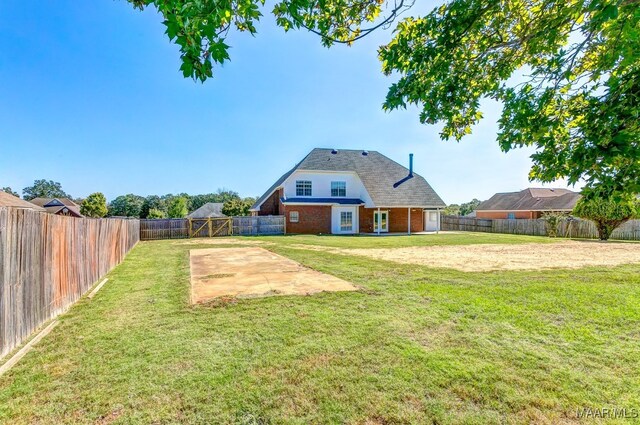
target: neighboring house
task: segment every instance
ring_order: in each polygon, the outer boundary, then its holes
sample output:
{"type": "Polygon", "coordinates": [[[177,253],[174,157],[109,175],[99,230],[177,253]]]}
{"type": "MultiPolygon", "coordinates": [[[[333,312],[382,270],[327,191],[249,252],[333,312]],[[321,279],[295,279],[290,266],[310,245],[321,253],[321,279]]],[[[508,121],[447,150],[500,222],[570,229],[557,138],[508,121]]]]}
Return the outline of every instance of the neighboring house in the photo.
{"type": "Polygon", "coordinates": [[[214,217],[212,218],[221,217],[226,217],[226,215],[222,213],[223,203],[206,203],[191,213],[187,215],[187,219],[188,218],[196,219],[214,217]]]}
{"type": "Polygon", "coordinates": [[[440,209],[447,206],[422,176],[412,172],[412,154],[409,169],[374,151],[322,149],[315,148],[303,160],[277,180],[256,202],[251,209],[252,215],[284,215],[286,219],[286,233],[335,234],[438,231],[440,226],[440,209]]]}
{"type": "Polygon", "coordinates": [[[49,213],[57,215],[61,215],[75,217],[84,217],[80,212],[80,206],[68,198],[33,198],[30,202],[44,208],[49,213]]]}
{"type": "Polygon", "coordinates": [[[580,197],[580,194],[566,189],[536,188],[529,188],[519,192],[499,193],[494,195],[489,199],[481,203],[476,209],[476,218],[503,219],[536,219],[541,217],[544,212],[571,212],[580,197]]]}
{"type": "Polygon", "coordinates": [[[0,207],[11,207],[21,209],[27,209],[44,212],[46,210],[39,206],[19,198],[3,191],[0,191],[0,207]]]}

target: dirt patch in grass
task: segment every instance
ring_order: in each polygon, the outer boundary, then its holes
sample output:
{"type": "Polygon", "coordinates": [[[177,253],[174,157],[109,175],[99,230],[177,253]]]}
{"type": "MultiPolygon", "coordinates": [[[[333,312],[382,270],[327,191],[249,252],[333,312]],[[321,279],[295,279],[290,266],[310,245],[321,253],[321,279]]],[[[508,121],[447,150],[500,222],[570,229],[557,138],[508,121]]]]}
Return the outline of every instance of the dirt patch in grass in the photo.
{"type": "Polygon", "coordinates": [[[515,245],[511,244],[456,245],[450,246],[425,246],[379,249],[346,249],[301,245],[291,246],[297,249],[317,250],[346,255],[355,255],[407,264],[415,264],[443,268],[450,268],[467,272],[477,272],[503,270],[532,270],[562,268],[573,269],[591,266],[615,266],[625,264],[640,263],[640,243],[626,243],[587,241],[563,241],[558,243],[548,244],[531,243],[515,245]]]}
{"type": "Polygon", "coordinates": [[[244,245],[248,246],[269,245],[274,245],[274,243],[266,241],[261,240],[240,238],[224,237],[213,237],[211,238],[204,238],[182,239],[172,242],[172,244],[177,245],[244,245]]]}
{"type": "Polygon", "coordinates": [[[236,298],[250,298],[262,296],[285,295],[307,295],[325,291],[354,291],[358,289],[347,281],[305,267],[295,261],[258,247],[244,247],[240,248],[213,248],[190,250],[190,259],[192,303],[202,303],[217,297],[228,296],[236,298]]]}

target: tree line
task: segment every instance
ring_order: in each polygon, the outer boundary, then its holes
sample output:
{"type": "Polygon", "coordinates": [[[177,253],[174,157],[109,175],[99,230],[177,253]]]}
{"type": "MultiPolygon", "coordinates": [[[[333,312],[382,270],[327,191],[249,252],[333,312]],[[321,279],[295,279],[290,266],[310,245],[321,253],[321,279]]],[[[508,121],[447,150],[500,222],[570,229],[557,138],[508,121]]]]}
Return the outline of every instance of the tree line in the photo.
{"type": "MultiPolygon", "coordinates": [[[[191,195],[186,193],[142,196],[134,194],[127,194],[118,196],[109,202],[101,192],[92,193],[85,198],[77,198],[64,191],[60,183],[50,180],[35,180],[33,184],[23,189],[23,199],[28,201],[37,198],[67,198],[79,205],[81,214],[93,218],[110,217],[158,218],[183,218],[207,203],[223,203],[222,213],[228,216],[242,216],[249,215],[249,210],[257,198],[249,197],[241,197],[237,192],[227,189],[219,189],[214,193],[191,195]]],[[[11,187],[4,186],[0,190],[15,196],[20,197],[11,187]]]]}

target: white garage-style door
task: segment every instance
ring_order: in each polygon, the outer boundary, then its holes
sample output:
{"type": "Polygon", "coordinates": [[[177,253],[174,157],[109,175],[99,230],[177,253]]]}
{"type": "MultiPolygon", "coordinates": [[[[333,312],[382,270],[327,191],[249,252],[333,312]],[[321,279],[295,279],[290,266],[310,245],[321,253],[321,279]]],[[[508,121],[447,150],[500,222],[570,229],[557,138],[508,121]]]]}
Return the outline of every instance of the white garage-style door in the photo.
{"type": "Polygon", "coordinates": [[[351,234],[358,233],[358,207],[347,207],[341,206],[339,207],[332,207],[332,234],[351,234]]]}

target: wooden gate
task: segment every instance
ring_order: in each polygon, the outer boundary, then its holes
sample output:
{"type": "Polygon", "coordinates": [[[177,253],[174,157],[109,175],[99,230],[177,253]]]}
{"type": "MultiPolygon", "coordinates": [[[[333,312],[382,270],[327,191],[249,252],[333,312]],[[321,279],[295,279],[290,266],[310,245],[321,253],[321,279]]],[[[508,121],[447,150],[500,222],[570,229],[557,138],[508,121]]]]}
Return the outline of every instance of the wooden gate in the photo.
{"type": "Polygon", "coordinates": [[[190,238],[199,237],[231,236],[233,232],[233,225],[232,218],[211,218],[198,218],[188,219],[188,230],[190,238]]]}

